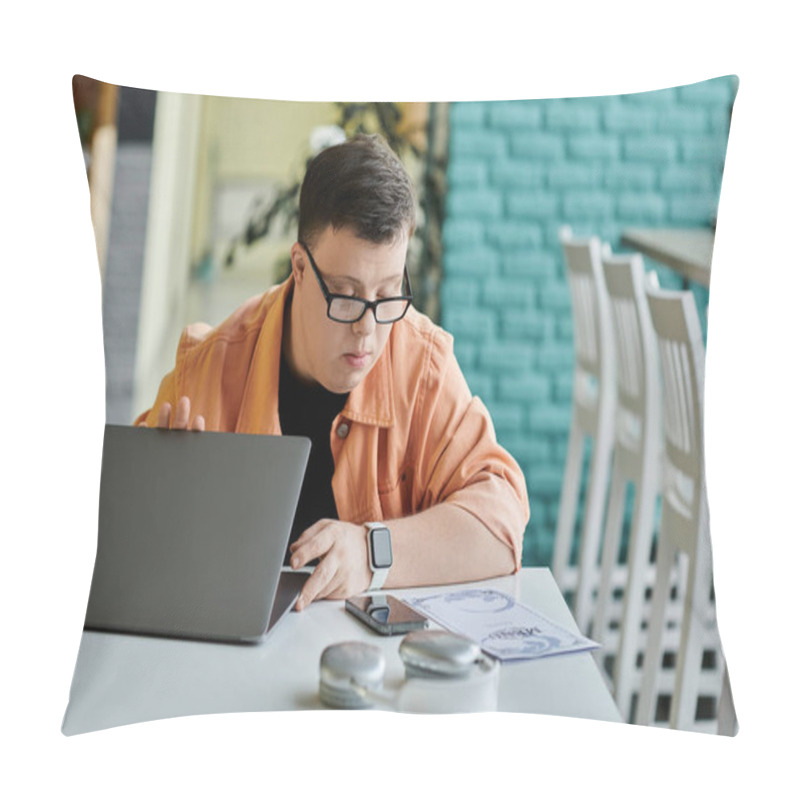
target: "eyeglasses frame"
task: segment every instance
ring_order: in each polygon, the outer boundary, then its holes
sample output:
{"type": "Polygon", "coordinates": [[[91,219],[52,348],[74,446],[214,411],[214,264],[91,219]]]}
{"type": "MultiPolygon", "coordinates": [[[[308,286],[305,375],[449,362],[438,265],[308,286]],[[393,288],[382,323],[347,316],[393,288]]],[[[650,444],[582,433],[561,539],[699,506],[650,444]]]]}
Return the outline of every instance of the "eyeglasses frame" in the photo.
{"type": "Polygon", "coordinates": [[[386,298],[382,298],[372,301],[356,296],[339,294],[330,292],[314,259],[307,245],[301,241],[297,241],[309,257],[310,264],[327,304],[327,317],[333,321],[343,324],[353,324],[361,320],[368,310],[372,310],[376,324],[391,324],[398,321],[404,317],[413,300],[413,293],[406,263],[404,266],[404,283],[408,288],[408,294],[386,298]],[[350,320],[341,320],[331,315],[331,303],[336,299],[361,302],[365,306],[362,312],[357,318],[350,320]],[[406,301],[405,311],[398,317],[388,321],[379,320],[377,316],[377,306],[384,303],[402,301],[406,301]]]}

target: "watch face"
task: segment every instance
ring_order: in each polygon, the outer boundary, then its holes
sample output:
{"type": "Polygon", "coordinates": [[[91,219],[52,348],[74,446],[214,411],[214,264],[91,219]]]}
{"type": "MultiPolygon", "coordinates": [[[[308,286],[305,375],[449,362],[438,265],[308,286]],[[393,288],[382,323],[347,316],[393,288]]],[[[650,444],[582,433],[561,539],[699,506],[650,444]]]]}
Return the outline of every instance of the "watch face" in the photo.
{"type": "Polygon", "coordinates": [[[370,529],[370,548],[372,556],[372,565],[374,569],[390,568],[392,564],[392,554],[390,533],[387,527],[370,529]]]}

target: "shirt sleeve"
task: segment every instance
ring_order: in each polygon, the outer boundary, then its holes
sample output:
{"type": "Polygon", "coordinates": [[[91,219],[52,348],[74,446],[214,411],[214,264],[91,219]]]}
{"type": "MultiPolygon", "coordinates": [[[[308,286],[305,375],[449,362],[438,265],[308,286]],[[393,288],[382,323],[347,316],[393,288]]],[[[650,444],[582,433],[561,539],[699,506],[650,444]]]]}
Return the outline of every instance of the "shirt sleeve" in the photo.
{"type": "Polygon", "coordinates": [[[185,372],[185,361],[188,350],[195,344],[200,341],[210,328],[202,323],[188,326],[182,332],[177,346],[175,368],[165,375],[161,381],[155,401],[151,408],[139,414],[134,421],[134,426],[145,422],[148,427],[156,427],[158,418],[158,411],[165,402],[169,402],[174,410],[183,392],[183,376],[185,372]]]}
{"type": "Polygon", "coordinates": [[[437,340],[431,350],[427,374],[419,401],[415,435],[419,444],[416,481],[422,492],[419,500],[421,509],[444,502],[453,503],[474,515],[493,534],[512,550],[517,568],[521,565],[523,534],[530,515],[527,489],[522,471],[511,455],[498,444],[490,415],[480,399],[472,395],[456,360],[450,341],[437,340]]]}

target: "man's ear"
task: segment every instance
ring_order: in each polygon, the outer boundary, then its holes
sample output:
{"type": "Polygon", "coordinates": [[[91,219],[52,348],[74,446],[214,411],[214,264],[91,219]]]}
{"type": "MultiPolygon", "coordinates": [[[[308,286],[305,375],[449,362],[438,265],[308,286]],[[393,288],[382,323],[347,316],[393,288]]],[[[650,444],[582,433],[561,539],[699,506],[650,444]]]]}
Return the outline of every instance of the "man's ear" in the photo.
{"type": "Polygon", "coordinates": [[[301,245],[296,241],[290,249],[291,269],[295,284],[301,284],[307,261],[307,256],[301,245]]]}

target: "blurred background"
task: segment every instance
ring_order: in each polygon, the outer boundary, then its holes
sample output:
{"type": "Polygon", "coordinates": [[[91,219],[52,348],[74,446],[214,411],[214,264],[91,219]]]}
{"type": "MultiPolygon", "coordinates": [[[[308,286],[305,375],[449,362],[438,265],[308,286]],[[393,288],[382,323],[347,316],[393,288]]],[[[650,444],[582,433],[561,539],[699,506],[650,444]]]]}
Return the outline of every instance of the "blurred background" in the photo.
{"type": "MultiPolygon", "coordinates": [[[[153,402],[161,376],[171,369],[180,330],[191,321],[219,322],[244,300],[286,275],[298,189],[308,160],[320,149],[360,130],[382,133],[402,158],[416,184],[419,198],[418,228],[409,259],[416,305],[453,334],[459,361],[472,390],[490,408],[499,441],[513,454],[526,474],[532,515],[525,537],[524,565],[551,564],[570,421],[573,371],[572,308],[557,231],[567,223],[576,236],[598,235],[617,252],[626,228],[714,229],[737,79],[731,76],[639,94],[580,98],[446,103],[299,103],[166,93],[111,85],[75,75],[73,90],[79,135],[87,171],[102,282],[107,422],[126,424],[153,402]]],[[[657,272],[662,287],[681,288],[686,278],[647,258],[646,267],[657,272]]],[[[705,325],[710,311],[708,287],[691,283],[705,325]]]]}

